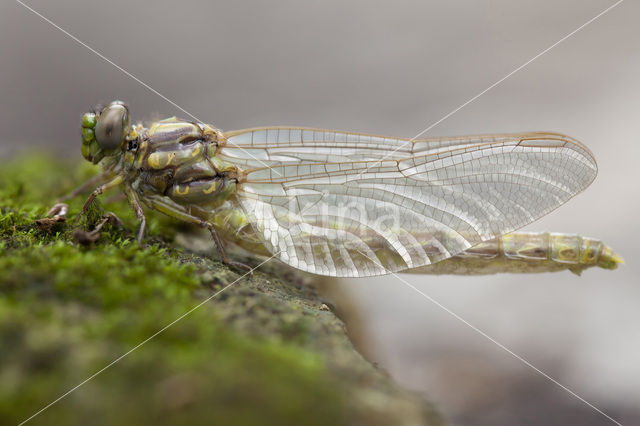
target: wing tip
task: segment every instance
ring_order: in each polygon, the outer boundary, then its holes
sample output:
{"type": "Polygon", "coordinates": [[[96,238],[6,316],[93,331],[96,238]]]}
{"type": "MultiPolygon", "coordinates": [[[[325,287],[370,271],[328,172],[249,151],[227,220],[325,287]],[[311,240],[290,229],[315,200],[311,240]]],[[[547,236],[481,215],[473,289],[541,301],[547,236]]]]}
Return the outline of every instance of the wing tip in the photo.
{"type": "Polygon", "coordinates": [[[562,142],[563,146],[568,148],[581,155],[581,157],[589,163],[593,172],[589,180],[585,186],[586,189],[595,179],[598,173],[598,167],[597,162],[593,153],[586,145],[577,139],[563,133],[552,131],[533,131],[531,132],[523,133],[521,137],[528,140],[554,140],[562,142]]]}

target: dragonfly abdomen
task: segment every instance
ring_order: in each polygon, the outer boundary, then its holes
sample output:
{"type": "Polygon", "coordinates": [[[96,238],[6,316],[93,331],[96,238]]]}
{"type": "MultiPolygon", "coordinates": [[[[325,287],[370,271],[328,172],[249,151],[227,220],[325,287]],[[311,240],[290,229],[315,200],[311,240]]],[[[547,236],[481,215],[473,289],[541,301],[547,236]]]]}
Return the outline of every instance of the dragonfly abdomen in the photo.
{"type": "Polygon", "coordinates": [[[493,240],[481,243],[460,254],[429,266],[413,269],[407,272],[416,273],[471,275],[477,275],[501,273],[525,273],[548,272],[567,270],[579,274],[586,268],[596,266],[606,269],[614,269],[623,262],[622,258],[609,247],[599,240],[572,234],[541,232],[514,232],[493,240]]]}
{"type": "Polygon", "coordinates": [[[608,269],[614,269],[622,259],[600,240],[574,234],[554,233],[544,232],[540,233],[532,232],[517,232],[507,234],[498,239],[502,253],[506,258],[529,260],[548,260],[556,263],[568,265],[569,270],[571,265],[580,265],[585,267],[598,266],[608,269]]]}

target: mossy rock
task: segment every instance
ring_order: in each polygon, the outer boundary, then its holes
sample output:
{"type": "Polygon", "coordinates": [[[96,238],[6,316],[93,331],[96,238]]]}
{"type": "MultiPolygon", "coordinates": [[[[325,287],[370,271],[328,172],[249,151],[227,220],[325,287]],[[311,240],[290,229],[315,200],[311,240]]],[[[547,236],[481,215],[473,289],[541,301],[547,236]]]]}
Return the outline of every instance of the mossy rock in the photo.
{"type": "MultiPolygon", "coordinates": [[[[433,425],[442,423],[426,401],[397,387],[389,377],[362,358],[349,342],[343,323],[328,309],[314,287],[313,277],[287,269],[273,260],[226,289],[242,275],[196,248],[186,249],[173,240],[198,241],[198,236],[183,236],[193,230],[166,217],[150,214],[147,242],[138,246],[133,235],[137,224],[126,203],[120,202],[106,206],[125,221],[125,229],[106,225],[97,241],[87,246],[76,243],[71,220],[38,227],[35,220],[44,217],[56,198],[96,173],[92,167],[71,165],[43,156],[25,156],[0,169],[0,424],[19,424],[76,386],[80,386],[29,421],[34,424],[107,424],[336,425],[433,425]]],[[[103,214],[98,202],[84,225],[89,227],[103,214]]],[[[84,197],[70,201],[70,219],[78,212],[84,197]]],[[[244,262],[256,266],[262,259],[243,257],[244,262]]]]}

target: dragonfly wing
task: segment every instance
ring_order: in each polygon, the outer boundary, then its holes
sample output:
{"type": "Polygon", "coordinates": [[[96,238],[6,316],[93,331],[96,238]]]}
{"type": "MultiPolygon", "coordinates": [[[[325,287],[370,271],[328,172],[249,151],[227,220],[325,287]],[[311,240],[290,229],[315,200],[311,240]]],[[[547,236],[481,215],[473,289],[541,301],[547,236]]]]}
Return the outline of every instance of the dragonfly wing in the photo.
{"type": "Polygon", "coordinates": [[[228,143],[220,149],[219,155],[244,169],[246,174],[238,186],[237,198],[266,248],[287,264],[312,273],[342,277],[373,276],[427,265],[453,256],[479,243],[518,229],[550,212],[587,187],[595,177],[597,169],[593,156],[582,144],[566,136],[553,133],[529,133],[414,140],[299,128],[263,128],[228,133],[228,143]]]}

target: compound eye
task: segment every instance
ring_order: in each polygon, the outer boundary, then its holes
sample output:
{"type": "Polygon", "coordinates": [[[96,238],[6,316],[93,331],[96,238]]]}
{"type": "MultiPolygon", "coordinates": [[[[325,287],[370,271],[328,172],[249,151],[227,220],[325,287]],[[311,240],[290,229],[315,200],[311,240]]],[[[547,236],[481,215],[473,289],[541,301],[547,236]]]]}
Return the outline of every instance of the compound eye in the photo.
{"type": "Polygon", "coordinates": [[[95,129],[95,137],[98,144],[103,151],[111,151],[121,146],[123,143],[129,127],[129,113],[127,107],[123,104],[119,102],[113,102],[105,107],[100,114],[95,129]]]}

